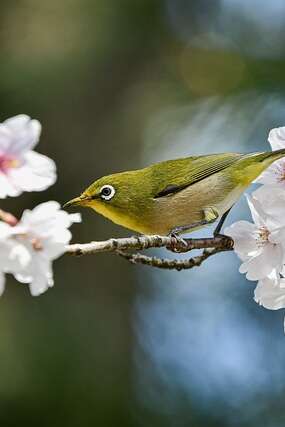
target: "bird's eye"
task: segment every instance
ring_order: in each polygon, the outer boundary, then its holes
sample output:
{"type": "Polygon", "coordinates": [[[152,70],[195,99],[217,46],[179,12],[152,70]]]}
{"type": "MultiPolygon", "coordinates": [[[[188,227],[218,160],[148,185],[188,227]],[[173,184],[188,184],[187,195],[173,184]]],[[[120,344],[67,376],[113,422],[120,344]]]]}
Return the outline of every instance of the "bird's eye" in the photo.
{"type": "Polygon", "coordinates": [[[108,201],[108,200],[112,199],[115,194],[115,190],[113,186],[109,185],[104,185],[100,190],[100,194],[101,198],[108,201]]]}

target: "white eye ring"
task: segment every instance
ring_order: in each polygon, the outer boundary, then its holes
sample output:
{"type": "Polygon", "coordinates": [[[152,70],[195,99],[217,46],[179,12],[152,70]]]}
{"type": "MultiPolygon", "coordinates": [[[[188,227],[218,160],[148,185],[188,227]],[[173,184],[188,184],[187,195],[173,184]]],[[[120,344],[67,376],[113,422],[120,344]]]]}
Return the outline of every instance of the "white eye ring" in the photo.
{"type": "Polygon", "coordinates": [[[107,200],[107,201],[112,199],[116,192],[113,186],[109,185],[104,185],[100,190],[100,195],[102,199],[107,200]]]}

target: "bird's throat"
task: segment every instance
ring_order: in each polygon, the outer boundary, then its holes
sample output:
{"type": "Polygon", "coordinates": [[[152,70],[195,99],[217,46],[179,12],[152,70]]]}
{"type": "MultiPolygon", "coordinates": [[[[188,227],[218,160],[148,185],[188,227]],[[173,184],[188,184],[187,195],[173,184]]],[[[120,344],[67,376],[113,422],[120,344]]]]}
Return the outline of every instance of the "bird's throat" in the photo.
{"type": "Polygon", "coordinates": [[[140,223],[131,216],[130,216],[128,212],[122,213],[114,207],[103,203],[101,201],[93,200],[88,206],[97,212],[113,222],[124,227],[137,232],[142,233],[147,232],[143,228],[140,223]]]}

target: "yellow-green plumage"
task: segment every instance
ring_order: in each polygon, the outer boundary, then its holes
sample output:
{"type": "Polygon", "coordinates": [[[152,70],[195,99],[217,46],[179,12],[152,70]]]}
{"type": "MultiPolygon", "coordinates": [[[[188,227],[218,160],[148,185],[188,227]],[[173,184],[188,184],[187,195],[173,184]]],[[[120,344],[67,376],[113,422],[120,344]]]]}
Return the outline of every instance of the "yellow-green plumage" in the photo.
{"type": "Polygon", "coordinates": [[[213,209],[220,216],[228,210],[238,199],[251,182],[259,176],[271,163],[285,155],[285,149],[274,152],[244,154],[226,153],[186,158],[167,161],[155,164],[143,169],[113,174],[100,178],[84,191],[81,196],[66,204],[88,206],[116,223],[140,233],[166,235],[176,228],[181,226],[190,225],[205,219],[205,211],[213,209]],[[103,200],[99,193],[105,185],[114,187],[115,193],[110,200],[103,200]]]}

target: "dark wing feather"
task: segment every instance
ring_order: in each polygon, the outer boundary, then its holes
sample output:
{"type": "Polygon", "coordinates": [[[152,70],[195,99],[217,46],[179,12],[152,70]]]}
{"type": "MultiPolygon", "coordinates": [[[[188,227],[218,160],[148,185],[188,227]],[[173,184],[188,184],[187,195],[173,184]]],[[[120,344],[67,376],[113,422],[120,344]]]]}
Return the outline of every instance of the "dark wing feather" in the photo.
{"type": "Polygon", "coordinates": [[[154,198],[169,196],[178,192],[193,184],[198,182],[234,164],[246,155],[234,153],[222,153],[205,156],[193,157],[168,161],[152,166],[153,182],[155,186],[154,191],[154,198]]]}

